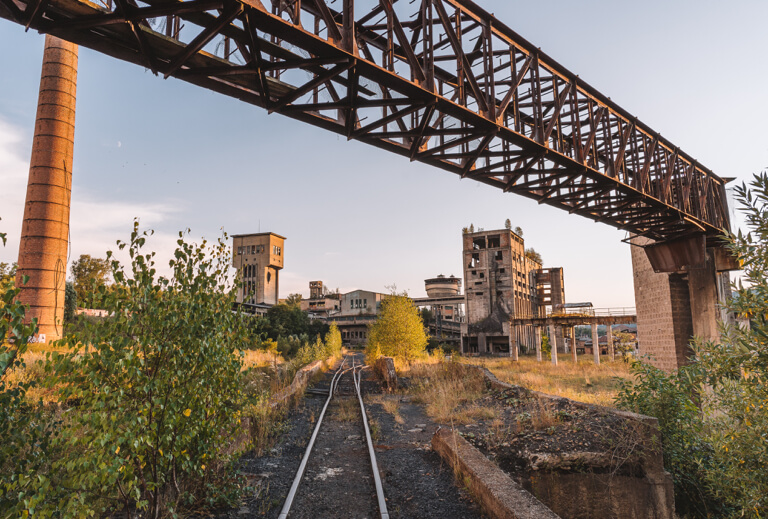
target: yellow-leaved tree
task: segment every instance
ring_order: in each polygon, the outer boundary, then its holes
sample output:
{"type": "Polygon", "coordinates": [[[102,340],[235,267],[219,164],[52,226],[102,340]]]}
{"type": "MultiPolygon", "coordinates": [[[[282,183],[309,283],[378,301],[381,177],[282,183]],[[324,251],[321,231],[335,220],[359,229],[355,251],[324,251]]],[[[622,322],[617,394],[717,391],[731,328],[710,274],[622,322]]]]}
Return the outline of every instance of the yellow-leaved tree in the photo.
{"type": "Polygon", "coordinates": [[[396,357],[408,361],[424,355],[428,340],[421,317],[416,306],[406,293],[398,294],[393,294],[381,301],[381,311],[375,323],[370,326],[368,345],[366,355],[369,362],[381,355],[396,357]]]}

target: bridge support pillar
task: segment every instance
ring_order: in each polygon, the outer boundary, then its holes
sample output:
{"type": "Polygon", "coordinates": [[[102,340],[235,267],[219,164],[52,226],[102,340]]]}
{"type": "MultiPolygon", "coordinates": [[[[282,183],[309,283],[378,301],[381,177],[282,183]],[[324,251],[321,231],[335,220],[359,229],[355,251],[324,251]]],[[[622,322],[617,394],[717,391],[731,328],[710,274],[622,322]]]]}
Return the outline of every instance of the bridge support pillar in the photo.
{"type": "Polygon", "coordinates": [[[593,347],[593,356],[595,364],[598,365],[600,364],[600,351],[598,331],[598,326],[597,322],[591,322],[591,331],[593,347]]]}
{"type": "Polygon", "coordinates": [[[557,351],[556,338],[559,327],[553,324],[549,326],[550,347],[551,353],[551,361],[553,365],[557,365],[558,361],[557,355],[557,351]]]}
{"type": "Polygon", "coordinates": [[[78,46],[47,34],[45,42],[37,112],[18,261],[17,286],[23,287],[18,300],[30,306],[26,318],[37,318],[39,327],[37,340],[41,343],[61,339],[64,307],[68,244],[75,121],[75,112],[78,54],[78,46]],[[22,276],[29,276],[28,282],[22,286],[22,276]]]}
{"type": "Polygon", "coordinates": [[[520,326],[514,325],[510,327],[509,343],[509,347],[510,355],[513,361],[519,361],[519,350],[520,330],[520,326]]]}
{"type": "Polygon", "coordinates": [[[575,365],[578,361],[578,355],[576,345],[577,347],[576,340],[576,330],[575,326],[571,326],[571,349],[572,359],[575,365]]]}
{"type": "Polygon", "coordinates": [[[536,360],[541,363],[542,359],[542,330],[540,326],[535,326],[534,329],[535,338],[534,338],[536,353],[536,360]]]}
{"type": "MultiPolygon", "coordinates": [[[[691,354],[690,341],[693,337],[715,341],[719,340],[718,321],[721,316],[718,307],[719,300],[727,296],[729,278],[727,272],[718,273],[715,263],[715,252],[709,248],[702,254],[700,264],[693,266],[686,266],[684,271],[668,273],[655,272],[643,248],[633,246],[631,251],[634,279],[639,351],[641,355],[650,354],[654,365],[669,372],[686,364],[691,354]]],[[[652,242],[642,238],[633,238],[633,244],[644,245],[652,242]]],[[[729,270],[726,265],[722,270],[729,270]]]]}
{"type": "Polygon", "coordinates": [[[606,335],[608,351],[611,361],[615,361],[615,352],[613,342],[612,326],[610,323],[606,325],[606,335]]]}

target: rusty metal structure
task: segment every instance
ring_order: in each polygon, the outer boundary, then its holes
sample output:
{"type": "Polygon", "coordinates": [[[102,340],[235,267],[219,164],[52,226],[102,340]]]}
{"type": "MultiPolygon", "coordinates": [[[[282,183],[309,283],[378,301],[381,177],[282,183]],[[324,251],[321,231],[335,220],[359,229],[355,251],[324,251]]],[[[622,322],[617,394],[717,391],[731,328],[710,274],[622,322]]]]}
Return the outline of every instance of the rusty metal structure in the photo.
{"type": "Polygon", "coordinates": [[[172,76],[404,156],[510,192],[516,193],[659,242],[699,235],[711,237],[730,227],[723,180],[470,0],[271,0],[119,0],[106,0],[102,5],[85,0],[0,0],[0,17],[145,67],[167,78],[172,76]]]}

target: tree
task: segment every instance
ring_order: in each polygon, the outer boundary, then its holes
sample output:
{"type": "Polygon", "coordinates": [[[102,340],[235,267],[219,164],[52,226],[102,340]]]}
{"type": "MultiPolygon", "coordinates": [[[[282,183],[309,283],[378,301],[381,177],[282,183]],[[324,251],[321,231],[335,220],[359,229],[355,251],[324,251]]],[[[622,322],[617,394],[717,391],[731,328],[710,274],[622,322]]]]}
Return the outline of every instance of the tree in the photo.
{"type": "Polygon", "coordinates": [[[292,293],[294,294],[289,294],[285,301],[286,305],[291,306],[299,307],[302,300],[303,300],[303,296],[301,294],[297,293],[292,293]]]}
{"type": "Polygon", "coordinates": [[[381,355],[396,357],[407,361],[411,361],[425,353],[428,340],[422,319],[417,308],[406,293],[398,294],[394,293],[381,301],[381,310],[377,319],[370,327],[368,345],[366,352],[367,357],[372,360],[381,355]]]}
{"type": "Polygon", "coordinates": [[[469,227],[469,233],[474,233],[475,231],[475,229],[473,223],[471,223],[469,227]]]}
{"type": "Polygon", "coordinates": [[[335,357],[341,355],[342,347],[342,338],[339,330],[335,322],[330,325],[329,330],[325,336],[326,355],[335,357]]]}
{"type": "Polygon", "coordinates": [[[613,336],[616,352],[622,355],[625,361],[628,361],[630,355],[634,350],[635,337],[631,334],[626,332],[615,332],[613,336]]]}
{"type": "Polygon", "coordinates": [[[70,269],[73,277],[74,287],[77,294],[77,299],[85,308],[93,308],[93,299],[100,286],[105,286],[109,283],[110,265],[108,260],[100,258],[94,258],[87,254],[82,254],[77,261],[73,262],[70,269]]]}
{"type": "Polygon", "coordinates": [[[512,227],[510,219],[506,219],[505,222],[505,229],[510,230],[512,229],[512,227]]]}
{"type": "Polygon", "coordinates": [[[529,248],[525,250],[525,256],[535,262],[542,266],[543,262],[541,255],[536,251],[532,248],[529,248]]]}
{"type": "Polygon", "coordinates": [[[77,304],[77,295],[76,291],[72,282],[67,282],[65,288],[64,321],[68,323],[74,321],[76,316],[77,304]]]}
{"type": "MultiPolygon", "coordinates": [[[[0,263],[0,302],[3,297],[8,291],[15,289],[15,280],[17,264],[15,263],[11,264],[5,263],[0,263]]],[[[3,304],[1,301],[0,303],[0,307],[1,309],[3,304]]]]}
{"type": "MultiPolygon", "coordinates": [[[[126,510],[143,510],[142,517],[174,515],[238,498],[234,479],[228,475],[231,443],[240,430],[240,417],[245,404],[243,392],[242,351],[247,348],[249,336],[243,315],[230,311],[236,294],[227,277],[231,258],[224,235],[215,245],[188,243],[180,232],[176,250],[170,263],[171,277],[157,276],[153,254],[142,251],[148,232],[140,232],[136,221],[129,243],[118,243],[121,250],[127,248],[132,262],[127,271],[107,253],[115,285],[103,293],[102,307],[113,317],[88,324],[83,331],[65,338],[66,353],[53,353],[50,367],[60,402],[78,402],[67,413],[67,421],[58,441],[64,456],[52,464],[50,472],[56,479],[50,487],[66,489],[66,498],[50,505],[64,517],[108,515],[117,502],[126,510]]],[[[43,518],[46,511],[37,510],[43,518]]]]}
{"type": "Polygon", "coordinates": [[[514,230],[515,234],[516,234],[520,237],[523,237],[523,230],[520,226],[516,226],[514,230]]]}

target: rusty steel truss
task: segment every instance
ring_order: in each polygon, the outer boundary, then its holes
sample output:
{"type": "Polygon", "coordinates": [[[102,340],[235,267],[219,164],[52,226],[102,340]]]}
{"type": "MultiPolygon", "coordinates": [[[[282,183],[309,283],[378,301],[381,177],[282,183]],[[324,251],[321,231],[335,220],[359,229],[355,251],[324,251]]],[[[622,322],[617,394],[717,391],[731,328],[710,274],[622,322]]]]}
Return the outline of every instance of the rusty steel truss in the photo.
{"type": "Polygon", "coordinates": [[[469,0],[273,0],[268,6],[257,0],[106,0],[101,4],[80,0],[0,0],[0,16],[42,32],[49,33],[107,54],[189,82],[410,158],[640,235],[659,240],[702,234],[711,237],[730,227],[724,181],[469,0]]]}

